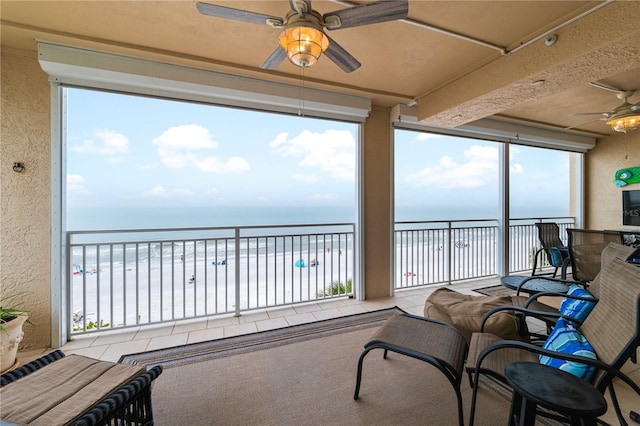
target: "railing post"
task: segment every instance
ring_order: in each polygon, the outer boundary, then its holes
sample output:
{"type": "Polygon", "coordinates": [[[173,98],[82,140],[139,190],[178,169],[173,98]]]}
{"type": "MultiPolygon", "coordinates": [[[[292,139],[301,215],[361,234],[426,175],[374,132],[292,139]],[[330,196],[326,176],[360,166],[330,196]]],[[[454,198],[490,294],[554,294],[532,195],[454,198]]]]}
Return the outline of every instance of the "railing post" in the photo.
{"type": "Polygon", "coordinates": [[[234,262],[235,276],[235,316],[240,316],[240,310],[241,312],[240,303],[240,228],[236,227],[234,230],[235,234],[235,258],[234,262]]]}
{"type": "Polygon", "coordinates": [[[452,248],[453,244],[452,227],[452,222],[447,220],[448,237],[447,260],[447,281],[448,285],[452,285],[452,248]]]}

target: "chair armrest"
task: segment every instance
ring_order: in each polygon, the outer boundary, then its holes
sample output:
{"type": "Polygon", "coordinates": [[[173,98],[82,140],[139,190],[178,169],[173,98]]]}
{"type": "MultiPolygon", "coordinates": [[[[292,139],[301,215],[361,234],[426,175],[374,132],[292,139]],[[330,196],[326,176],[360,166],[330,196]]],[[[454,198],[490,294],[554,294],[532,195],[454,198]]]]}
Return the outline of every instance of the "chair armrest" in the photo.
{"type": "Polygon", "coordinates": [[[526,308],[539,297],[560,297],[569,299],[589,301],[593,301],[598,302],[598,299],[594,297],[584,296],[571,295],[563,293],[551,292],[539,292],[529,297],[523,306],[526,308]]]}
{"type": "Polygon", "coordinates": [[[57,350],[50,353],[30,362],[0,376],[0,387],[4,386],[30,374],[43,367],[44,367],[66,356],[61,350],[57,350]]]}
{"type": "MultiPolygon", "coordinates": [[[[86,412],[79,418],[73,422],[73,426],[94,426],[104,424],[110,424],[108,421],[120,410],[124,409],[136,399],[146,392],[150,399],[150,388],[152,381],[156,379],[162,372],[162,366],[156,365],[147,371],[136,377],[99,403],[86,412]]],[[[149,400],[147,409],[151,409],[149,400]]]]}
{"type": "Polygon", "coordinates": [[[564,297],[568,295],[566,293],[552,292],[537,292],[539,293],[532,294],[525,302],[524,306],[527,307],[536,300],[541,297],[564,297]]]}
{"type": "MultiPolygon", "coordinates": [[[[559,319],[561,316],[559,312],[555,313],[540,311],[533,310],[522,307],[516,306],[499,306],[488,311],[483,317],[481,325],[480,332],[484,332],[484,327],[487,320],[493,315],[497,313],[505,311],[509,311],[518,312],[524,314],[525,319],[528,316],[534,317],[543,320],[547,318],[559,319]]],[[[565,317],[572,321],[577,321],[574,319],[569,317],[565,317]]]]}
{"type": "Polygon", "coordinates": [[[587,364],[595,367],[606,372],[606,377],[598,379],[596,387],[602,394],[610,384],[613,377],[617,377],[631,387],[636,394],[640,395],[640,386],[633,381],[628,376],[618,369],[597,359],[589,358],[577,355],[562,353],[545,349],[539,346],[528,343],[515,340],[503,340],[491,344],[481,351],[477,359],[474,372],[475,376],[474,383],[477,383],[481,369],[482,363],[487,356],[493,352],[505,348],[511,348],[523,350],[541,355],[545,355],[549,357],[587,364]]]}

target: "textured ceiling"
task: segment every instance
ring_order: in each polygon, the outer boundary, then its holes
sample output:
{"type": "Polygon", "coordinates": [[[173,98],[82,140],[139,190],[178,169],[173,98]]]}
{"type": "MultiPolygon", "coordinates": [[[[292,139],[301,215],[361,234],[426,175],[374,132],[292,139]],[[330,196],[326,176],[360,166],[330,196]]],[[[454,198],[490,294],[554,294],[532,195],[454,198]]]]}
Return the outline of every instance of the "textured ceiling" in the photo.
{"type": "MultiPolygon", "coordinates": [[[[583,1],[409,1],[409,14],[405,20],[331,31],[329,35],[362,63],[362,67],[347,75],[326,57],[303,71],[285,60],[274,70],[263,70],[258,67],[277,45],[278,31],[265,25],[234,21],[200,14],[192,1],[18,1],[3,0],[0,4],[2,45],[34,50],[38,39],[132,55],[298,85],[303,77],[306,86],[371,97],[376,105],[388,107],[401,103],[418,105],[420,119],[430,124],[454,126],[489,116],[516,122],[528,122],[559,129],[575,126],[577,130],[601,134],[612,133],[599,116],[571,116],[572,113],[610,111],[622,102],[614,93],[589,86],[590,80],[627,90],[640,89],[640,1],[591,2],[583,1]],[[559,37],[554,46],[546,46],[543,37],[551,31],[559,37]],[[473,42],[436,29],[460,34],[480,41],[473,42]]],[[[283,16],[291,9],[288,1],[212,1],[206,2],[277,16],[283,16]]],[[[312,0],[313,8],[322,14],[357,4],[352,2],[312,0]]],[[[640,91],[628,100],[633,103],[640,101],[640,91]]]]}

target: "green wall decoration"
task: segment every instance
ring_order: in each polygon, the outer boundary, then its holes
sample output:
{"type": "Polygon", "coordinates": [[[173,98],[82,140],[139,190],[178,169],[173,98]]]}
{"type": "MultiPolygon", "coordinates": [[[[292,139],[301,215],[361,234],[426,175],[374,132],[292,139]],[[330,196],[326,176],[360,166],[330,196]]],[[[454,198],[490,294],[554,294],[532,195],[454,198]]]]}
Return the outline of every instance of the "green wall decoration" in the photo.
{"type": "Polygon", "coordinates": [[[640,167],[633,167],[629,168],[624,168],[619,170],[615,173],[615,177],[614,182],[617,187],[622,187],[627,185],[632,184],[640,183],[640,167]]]}

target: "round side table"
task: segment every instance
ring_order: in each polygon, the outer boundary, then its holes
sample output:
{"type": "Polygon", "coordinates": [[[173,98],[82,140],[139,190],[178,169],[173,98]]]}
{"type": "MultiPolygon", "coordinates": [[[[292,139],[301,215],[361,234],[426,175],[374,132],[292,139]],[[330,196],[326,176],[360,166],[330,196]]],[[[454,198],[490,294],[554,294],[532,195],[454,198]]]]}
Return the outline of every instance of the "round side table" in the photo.
{"type": "Polygon", "coordinates": [[[548,292],[567,293],[569,289],[569,285],[561,282],[543,278],[531,277],[517,275],[505,276],[501,277],[501,284],[506,287],[517,291],[519,287],[521,291],[530,294],[534,294],[540,292],[548,292]]]}
{"type": "Polygon", "coordinates": [[[507,365],[505,372],[506,379],[513,388],[513,397],[510,416],[509,425],[531,426],[535,425],[536,407],[540,406],[552,410],[568,417],[571,425],[595,426],[597,418],[607,411],[607,403],[602,394],[589,383],[578,377],[553,367],[531,362],[517,362],[507,365]]]}

